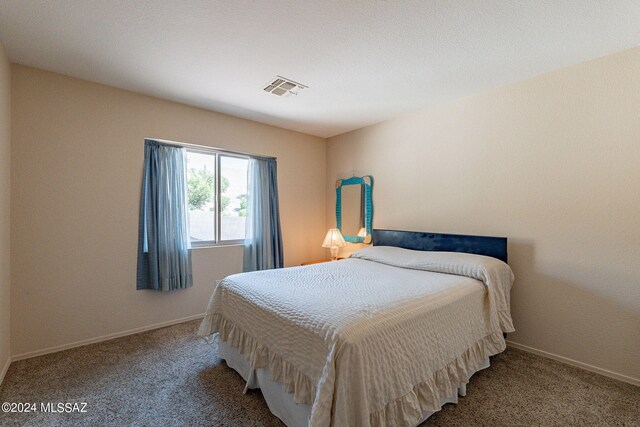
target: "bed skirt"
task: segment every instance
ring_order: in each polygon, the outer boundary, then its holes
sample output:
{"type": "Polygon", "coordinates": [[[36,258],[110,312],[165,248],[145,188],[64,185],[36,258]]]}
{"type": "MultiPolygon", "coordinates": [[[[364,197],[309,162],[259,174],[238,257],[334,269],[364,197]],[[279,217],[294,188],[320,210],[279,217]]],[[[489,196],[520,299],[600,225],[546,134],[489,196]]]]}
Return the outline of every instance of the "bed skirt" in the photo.
{"type": "MultiPolygon", "coordinates": [[[[271,412],[289,427],[307,427],[312,405],[296,403],[292,394],[286,392],[284,383],[273,380],[268,368],[262,368],[252,369],[248,360],[237,348],[233,348],[226,341],[218,340],[217,345],[219,356],[225,360],[227,365],[239,373],[246,382],[245,393],[250,389],[260,389],[271,412]]],[[[452,394],[441,399],[439,407],[449,403],[458,403],[458,396],[465,396],[467,380],[459,384],[452,394]]],[[[425,411],[416,425],[420,424],[437,411],[425,411]]],[[[490,366],[489,357],[479,364],[478,368],[474,373],[490,366]]]]}

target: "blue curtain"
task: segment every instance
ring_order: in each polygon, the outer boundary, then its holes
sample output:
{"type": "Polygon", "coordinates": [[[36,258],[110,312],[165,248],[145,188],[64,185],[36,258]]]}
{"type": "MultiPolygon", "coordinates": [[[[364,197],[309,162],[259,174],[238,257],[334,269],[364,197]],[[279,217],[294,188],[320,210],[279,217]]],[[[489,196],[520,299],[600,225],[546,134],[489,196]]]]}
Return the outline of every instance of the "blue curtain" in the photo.
{"type": "Polygon", "coordinates": [[[186,150],[181,147],[163,144],[150,140],[145,140],[144,166],[139,218],[138,254],[137,267],[137,289],[149,289],[167,291],[190,287],[192,283],[192,273],[188,222],[186,150]]]}
{"type": "Polygon", "coordinates": [[[244,271],[251,271],[284,267],[277,183],[277,164],[275,159],[250,159],[248,169],[248,189],[246,233],[244,253],[244,271]]]}

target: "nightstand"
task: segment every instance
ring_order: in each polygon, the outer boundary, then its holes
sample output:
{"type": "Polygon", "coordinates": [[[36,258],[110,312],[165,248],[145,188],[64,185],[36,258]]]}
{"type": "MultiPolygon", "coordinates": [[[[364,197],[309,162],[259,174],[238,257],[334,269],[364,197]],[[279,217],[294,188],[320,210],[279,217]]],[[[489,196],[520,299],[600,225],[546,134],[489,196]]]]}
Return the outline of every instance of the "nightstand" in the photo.
{"type": "MultiPolygon", "coordinates": [[[[315,264],[327,262],[331,262],[333,260],[316,260],[314,261],[309,261],[301,263],[301,266],[303,266],[315,264]]],[[[341,260],[346,258],[340,257],[338,257],[337,260],[341,260]]]]}

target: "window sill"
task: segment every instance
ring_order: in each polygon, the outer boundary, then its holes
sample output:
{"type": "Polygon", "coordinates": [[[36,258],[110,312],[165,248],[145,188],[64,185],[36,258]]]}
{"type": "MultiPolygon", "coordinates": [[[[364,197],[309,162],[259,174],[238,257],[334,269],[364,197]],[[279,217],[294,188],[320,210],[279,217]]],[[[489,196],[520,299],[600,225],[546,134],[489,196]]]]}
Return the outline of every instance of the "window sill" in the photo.
{"type": "Polygon", "coordinates": [[[233,242],[217,243],[211,243],[195,244],[197,245],[192,244],[191,249],[192,250],[199,249],[214,248],[229,247],[244,246],[244,242],[240,241],[231,241],[233,242]]]}

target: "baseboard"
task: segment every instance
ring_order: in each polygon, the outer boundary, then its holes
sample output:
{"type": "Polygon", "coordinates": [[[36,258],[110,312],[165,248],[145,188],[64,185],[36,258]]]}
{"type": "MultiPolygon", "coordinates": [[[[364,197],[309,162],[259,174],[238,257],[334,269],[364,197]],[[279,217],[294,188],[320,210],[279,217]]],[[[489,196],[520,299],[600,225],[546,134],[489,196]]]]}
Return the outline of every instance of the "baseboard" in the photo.
{"type": "Polygon", "coordinates": [[[552,353],[507,340],[507,345],[511,347],[548,358],[576,367],[628,383],[633,385],[640,386],[640,379],[632,377],[601,368],[581,362],[562,356],[552,353]]]}
{"type": "Polygon", "coordinates": [[[191,316],[141,327],[101,336],[87,339],[70,343],[28,352],[11,356],[10,361],[12,362],[44,355],[100,342],[148,331],[203,318],[205,314],[200,314],[191,316]]]}
{"type": "MultiPolygon", "coordinates": [[[[0,383],[1,385],[11,363],[16,361],[44,355],[109,340],[178,324],[194,320],[203,318],[205,314],[200,314],[123,331],[52,347],[11,356],[6,360],[5,364],[0,371],[0,383]]],[[[545,357],[576,367],[628,383],[633,385],[640,386],[640,379],[635,378],[591,365],[552,353],[511,341],[507,340],[507,345],[514,348],[545,357]]]]}
{"type": "Polygon", "coordinates": [[[7,357],[7,359],[4,365],[0,371],[0,385],[1,385],[7,372],[12,361],[12,357],[7,357]]]}

